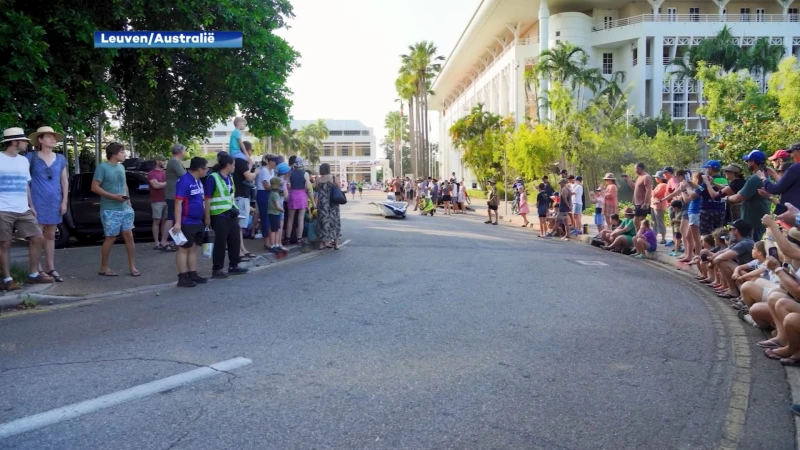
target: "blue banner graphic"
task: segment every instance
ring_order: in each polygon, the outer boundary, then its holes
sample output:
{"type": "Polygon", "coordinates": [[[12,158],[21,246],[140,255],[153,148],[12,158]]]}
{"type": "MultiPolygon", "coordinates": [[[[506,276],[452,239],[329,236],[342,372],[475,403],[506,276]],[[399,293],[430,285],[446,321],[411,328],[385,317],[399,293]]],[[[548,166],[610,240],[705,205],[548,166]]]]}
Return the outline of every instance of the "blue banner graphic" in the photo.
{"type": "Polygon", "coordinates": [[[242,48],[242,32],[236,32],[204,31],[200,32],[190,31],[95,31],[94,36],[95,48],[242,48]]]}

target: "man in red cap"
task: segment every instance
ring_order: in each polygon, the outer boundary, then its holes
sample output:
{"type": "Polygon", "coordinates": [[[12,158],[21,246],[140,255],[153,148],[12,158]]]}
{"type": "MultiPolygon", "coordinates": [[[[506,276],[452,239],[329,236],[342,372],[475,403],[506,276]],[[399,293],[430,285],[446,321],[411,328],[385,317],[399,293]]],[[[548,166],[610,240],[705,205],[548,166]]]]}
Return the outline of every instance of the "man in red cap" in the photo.
{"type": "Polygon", "coordinates": [[[772,156],[768,158],[772,163],[775,169],[779,169],[784,162],[788,162],[792,159],[790,153],[785,150],[781,149],[775,152],[772,156]]]}

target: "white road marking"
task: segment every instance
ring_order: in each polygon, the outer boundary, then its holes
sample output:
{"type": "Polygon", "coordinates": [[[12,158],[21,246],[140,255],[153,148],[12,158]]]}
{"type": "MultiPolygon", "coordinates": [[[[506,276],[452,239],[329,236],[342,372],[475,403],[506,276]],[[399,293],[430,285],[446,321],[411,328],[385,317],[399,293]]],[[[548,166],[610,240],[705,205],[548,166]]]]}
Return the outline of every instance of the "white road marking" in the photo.
{"type": "Polygon", "coordinates": [[[598,261],[588,261],[576,260],[577,263],[582,265],[591,266],[608,266],[608,264],[598,261]]]}
{"type": "Polygon", "coordinates": [[[50,425],[96,411],[165,391],[196,381],[207,378],[251,364],[252,360],[240,356],[229,360],[223,361],[207,367],[200,368],[109,394],[23,418],[0,425],[0,439],[41,428],[50,425]]]}

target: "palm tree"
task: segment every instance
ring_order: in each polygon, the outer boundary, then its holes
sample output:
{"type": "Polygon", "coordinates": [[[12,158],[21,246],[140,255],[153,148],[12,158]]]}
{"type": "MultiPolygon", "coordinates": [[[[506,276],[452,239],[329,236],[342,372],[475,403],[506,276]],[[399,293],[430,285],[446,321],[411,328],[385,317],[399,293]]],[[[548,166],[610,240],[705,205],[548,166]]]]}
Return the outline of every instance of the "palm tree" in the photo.
{"type": "Polygon", "coordinates": [[[427,96],[433,93],[430,89],[432,81],[441,70],[441,61],[445,60],[443,56],[434,56],[438,51],[433,42],[422,41],[408,47],[410,52],[401,56],[402,66],[400,70],[401,76],[407,76],[409,81],[413,81],[415,101],[409,101],[409,109],[414,111],[413,116],[411,111],[410,116],[412,123],[416,118],[416,134],[412,132],[415,138],[416,153],[412,151],[412,164],[416,161],[416,169],[422,168],[422,175],[429,175],[430,149],[428,143],[428,117],[427,96]]]}
{"type": "Polygon", "coordinates": [[[415,95],[416,91],[414,74],[401,69],[401,73],[395,83],[396,88],[398,95],[401,99],[405,99],[409,106],[409,131],[410,135],[409,140],[411,171],[417,177],[417,167],[418,141],[416,131],[414,108],[416,104],[415,99],[415,95]]]}
{"type": "Polygon", "coordinates": [[[777,70],[780,61],[784,55],[785,51],[784,46],[771,44],[769,39],[765,37],[761,37],[756,40],[755,44],[744,53],[744,61],[740,64],[749,70],[752,75],[760,81],[762,92],[766,92],[766,75],[777,70]]]}
{"type": "Polygon", "coordinates": [[[574,82],[573,79],[579,76],[585,65],[581,63],[586,61],[587,55],[583,49],[568,42],[561,42],[551,49],[545,50],[540,53],[538,62],[535,67],[537,74],[535,75],[543,76],[551,80],[556,81],[563,85],[569,82],[574,82]]]}

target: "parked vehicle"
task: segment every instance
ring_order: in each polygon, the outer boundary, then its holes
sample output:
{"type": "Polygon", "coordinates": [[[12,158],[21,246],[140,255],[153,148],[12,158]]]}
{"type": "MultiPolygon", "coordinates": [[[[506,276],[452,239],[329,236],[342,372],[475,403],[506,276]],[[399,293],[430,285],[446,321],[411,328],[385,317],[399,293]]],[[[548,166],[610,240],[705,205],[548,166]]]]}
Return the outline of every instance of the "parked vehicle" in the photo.
{"type": "MultiPolygon", "coordinates": [[[[82,173],[71,177],[69,181],[68,207],[61,224],[57,227],[56,238],[56,248],[62,248],[67,245],[71,237],[75,237],[81,243],[95,243],[103,237],[103,230],[100,218],[100,197],[90,190],[94,173],[82,173]]],[[[146,172],[136,171],[126,171],[127,184],[135,216],[134,221],[134,233],[151,234],[152,214],[149,195],[149,185],[146,172]]]]}

